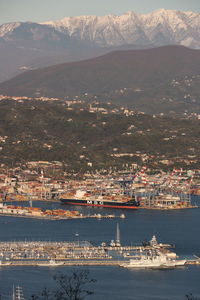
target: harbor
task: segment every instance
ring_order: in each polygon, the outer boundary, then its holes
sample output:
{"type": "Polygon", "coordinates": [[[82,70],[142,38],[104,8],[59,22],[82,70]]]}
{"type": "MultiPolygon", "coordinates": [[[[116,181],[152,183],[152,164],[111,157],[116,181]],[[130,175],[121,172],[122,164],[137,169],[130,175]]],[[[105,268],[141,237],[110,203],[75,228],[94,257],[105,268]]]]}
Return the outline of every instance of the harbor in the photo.
{"type": "Polygon", "coordinates": [[[26,207],[14,205],[6,205],[2,203],[0,203],[0,216],[18,217],[25,218],[29,218],[47,220],[63,220],[76,219],[95,218],[99,219],[104,218],[108,218],[110,219],[118,217],[119,218],[125,218],[124,214],[117,216],[114,214],[102,214],[98,213],[94,214],[83,214],[76,210],[70,211],[71,210],[57,209],[43,209],[43,210],[38,207],[26,207]]]}
{"type": "Polygon", "coordinates": [[[113,266],[141,268],[156,268],[177,267],[189,264],[200,264],[200,258],[196,256],[189,260],[188,259],[180,260],[175,252],[170,249],[174,248],[171,245],[159,243],[154,235],[149,242],[144,242],[140,245],[131,246],[131,245],[122,246],[120,242],[119,233],[119,227],[117,226],[116,240],[112,240],[108,246],[103,242],[98,246],[93,246],[89,241],[66,242],[46,242],[42,241],[24,242],[0,242],[0,267],[13,266],[35,266],[39,267],[90,266],[113,266]]]}
{"type": "MultiPolygon", "coordinates": [[[[0,267],[0,278],[2,285],[2,294],[8,294],[12,289],[12,284],[22,286],[26,300],[39,291],[54,284],[52,277],[58,273],[69,274],[74,269],[89,269],[93,278],[97,279],[94,289],[95,293],[95,300],[101,300],[103,296],[107,297],[103,290],[108,291],[108,286],[113,285],[118,295],[117,299],[128,298],[133,292],[136,296],[142,292],[146,295],[143,299],[148,299],[149,290],[160,295],[165,291],[176,298],[191,291],[198,295],[199,285],[199,268],[198,259],[192,255],[200,256],[200,243],[197,237],[199,233],[199,209],[195,209],[170,211],[166,210],[162,211],[156,210],[140,209],[134,212],[121,210],[114,212],[119,215],[123,212],[127,218],[102,218],[99,222],[96,218],[73,219],[69,222],[64,220],[56,221],[9,217],[0,217],[0,237],[2,246],[6,246],[0,259],[2,263],[0,267]],[[159,244],[164,243],[163,251],[170,250],[171,255],[177,254],[177,259],[186,259],[187,263],[182,267],[155,269],[135,269],[119,267],[131,259],[137,259],[143,242],[149,242],[154,233],[159,244]],[[81,258],[81,251],[77,246],[83,246],[82,241],[87,241],[92,245],[90,249],[98,250],[102,253],[102,246],[106,249],[106,253],[113,258],[95,258],[94,253],[88,258],[81,258]],[[76,258],[72,258],[72,253],[63,252],[66,258],[63,259],[62,246],[74,246],[76,258]],[[120,235],[120,246],[118,246],[117,227],[119,223],[120,235]],[[40,243],[47,247],[45,252],[39,247],[40,243]],[[55,247],[55,251],[51,251],[51,242],[55,247]],[[158,280],[161,287],[159,292],[157,285],[158,280]],[[46,256],[37,258],[38,253],[46,256]],[[168,287],[169,283],[171,288],[169,293],[168,287]],[[136,291],[138,286],[141,291],[136,291]],[[15,251],[12,251],[13,243],[15,251]],[[35,249],[33,243],[37,245],[35,249]],[[26,254],[26,259],[22,256],[26,254]]],[[[103,213],[110,214],[114,213],[112,209],[101,209],[97,207],[82,207],[80,213],[87,214],[103,213]]],[[[33,202],[33,205],[46,209],[50,203],[42,202],[33,202]]],[[[54,203],[48,208],[59,209],[62,204],[54,203]]],[[[108,295],[108,299],[112,299],[113,289],[108,295]]],[[[196,199],[192,195],[192,202],[196,199]]]]}
{"type": "Polygon", "coordinates": [[[200,300],[199,272],[200,268],[200,150],[200,47],[200,5],[198,0],[188,1],[92,1],[10,1],[2,0],[0,32],[0,111],[1,115],[0,136],[0,300],[169,300],[200,300]]]}
{"type": "MultiPolygon", "coordinates": [[[[117,261],[111,260],[113,261],[99,261],[95,260],[93,261],[87,260],[89,261],[83,260],[79,260],[81,261],[61,261],[58,263],[50,263],[47,261],[42,262],[44,263],[39,263],[32,261],[27,261],[25,262],[21,261],[9,263],[4,263],[0,265],[0,267],[7,267],[5,266],[14,267],[31,267],[29,266],[36,267],[48,267],[52,268],[59,267],[63,267],[80,266],[78,267],[86,266],[84,267],[93,266],[115,266],[119,267],[124,264],[124,261],[117,260],[117,261]]],[[[193,259],[186,261],[185,265],[200,265],[200,262],[197,260],[191,260],[193,259]]],[[[143,267],[144,269],[147,267],[143,267]]]]}
{"type": "MultiPolygon", "coordinates": [[[[2,203],[45,201],[50,204],[60,202],[65,205],[76,206],[86,206],[137,210],[138,209],[176,210],[193,208],[197,208],[197,204],[191,203],[191,196],[194,192],[194,186],[198,184],[199,178],[194,178],[194,173],[176,169],[167,173],[162,172],[157,174],[151,175],[146,167],[142,168],[132,173],[113,174],[107,175],[92,175],[82,179],[68,179],[60,181],[45,177],[43,170],[38,178],[33,181],[28,181],[18,180],[17,176],[9,178],[5,176],[5,183],[1,182],[0,191],[2,190],[1,199],[2,203]]],[[[57,214],[61,217],[63,212],[61,211],[57,214]]],[[[50,214],[47,210],[44,215],[50,214]]],[[[34,213],[29,210],[29,215],[34,213]]]]}

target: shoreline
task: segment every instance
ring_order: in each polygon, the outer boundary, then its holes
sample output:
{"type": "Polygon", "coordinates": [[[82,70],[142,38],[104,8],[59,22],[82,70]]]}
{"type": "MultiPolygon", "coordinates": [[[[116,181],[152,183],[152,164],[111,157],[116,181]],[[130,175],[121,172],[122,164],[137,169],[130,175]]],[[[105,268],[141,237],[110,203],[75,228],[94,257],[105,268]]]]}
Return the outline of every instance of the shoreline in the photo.
{"type": "Polygon", "coordinates": [[[23,218],[30,219],[47,220],[52,220],[56,221],[63,220],[82,219],[93,218],[100,219],[105,218],[109,219],[118,218],[125,218],[121,216],[111,215],[97,215],[99,214],[91,215],[87,215],[77,216],[69,217],[51,216],[35,216],[31,215],[15,214],[9,213],[11,214],[5,213],[0,213],[0,217],[12,217],[23,218]]]}
{"type": "MultiPolygon", "coordinates": [[[[33,260],[35,261],[13,261],[2,263],[0,264],[0,268],[3,267],[19,267],[23,266],[28,267],[30,266],[35,267],[46,267],[50,268],[59,267],[78,266],[119,266],[125,262],[125,260],[121,261],[119,260],[115,260],[111,261],[111,260],[106,261],[100,260],[93,260],[69,261],[56,261],[55,263],[51,263],[47,261],[37,261],[33,260]]],[[[187,260],[185,264],[186,265],[200,265],[200,262],[197,260],[187,260]]]]}

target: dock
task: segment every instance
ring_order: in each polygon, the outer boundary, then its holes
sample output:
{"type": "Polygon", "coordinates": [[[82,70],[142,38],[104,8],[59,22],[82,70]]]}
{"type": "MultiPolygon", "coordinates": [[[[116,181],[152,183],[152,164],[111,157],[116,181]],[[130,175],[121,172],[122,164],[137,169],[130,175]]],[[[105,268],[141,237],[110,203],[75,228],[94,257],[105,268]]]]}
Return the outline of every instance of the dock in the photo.
{"type": "MultiPolygon", "coordinates": [[[[75,260],[65,261],[61,261],[52,263],[48,261],[43,261],[43,262],[36,260],[31,260],[29,261],[15,261],[5,262],[0,264],[0,268],[3,267],[23,267],[49,267],[54,268],[59,267],[78,266],[118,266],[122,265],[125,261],[126,260],[81,260],[73,261],[75,260]]],[[[200,262],[196,260],[188,260],[187,262],[186,260],[186,265],[200,265],[200,262]]]]}
{"type": "Polygon", "coordinates": [[[4,203],[0,203],[0,216],[14,217],[27,218],[33,219],[48,220],[61,220],[80,219],[93,218],[100,219],[105,218],[112,219],[117,217],[121,218],[125,218],[124,214],[119,215],[121,216],[117,216],[114,214],[102,214],[98,213],[92,214],[83,214],[78,211],[73,211],[61,209],[50,209],[42,210],[41,208],[37,207],[26,207],[11,205],[5,205],[4,203]]]}
{"type": "Polygon", "coordinates": [[[43,267],[56,267],[75,266],[118,266],[123,263],[125,262],[123,261],[119,261],[111,260],[113,261],[93,260],[88,260],[68,261],[59,261],[59,263],[55,263],[57,262],[51,264],[49,261],[43,261],[41,264],[41,261],[32,260],[30,261],[14,261],[6,262],[1,264],[0,267],[11,267],[24,266],[43,267]]]}
{"type": "MultiPolygon", "coordinates": [[[[172,246],[168,244],[158,244],[155,236],[154,236],[147,245],[131,245],[122,246],[119,239],[117,243],[112,240],[110,244],[103,243],[99,246],[96,246],[87,241],[55,242],[39,241],[14,241],[0,242],[0,267],[30,266],[45,267],[54,267],[77,266],[119,266],[133,258],[134,259],[140,258],[142,253],[147,253],[148,256],[152,253],[159,253],[175,260],[178,255],[170,249],[172,246]]],[[[192,259],[186,261],[186,265],[199,265],[200,261],[199,257],[194,255],[192,259]]]]}

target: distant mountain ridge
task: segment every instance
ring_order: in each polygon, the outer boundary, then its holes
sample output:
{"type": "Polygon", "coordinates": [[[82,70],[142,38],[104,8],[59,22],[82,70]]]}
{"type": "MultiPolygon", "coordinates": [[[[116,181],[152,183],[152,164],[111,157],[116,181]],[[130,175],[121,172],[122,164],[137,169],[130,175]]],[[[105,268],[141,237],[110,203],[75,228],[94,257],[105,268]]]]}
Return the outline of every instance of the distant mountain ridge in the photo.
{"type": "Polygon", "coordinates": [[[99,57],[87,60],[56,65],[26,72],[0,84],[0,94],[18,96],[29,96],[34,97],[38,96],[51,97],[55,97],[72,99],[77,96],[84,100],[85,95],[91,95],[91,98],[101,101],[110,100],[116,103],[125,104],[130,104],[138,110],[148,112],[163,111],[163,107],[167,105],[167,110],[185,111],[183,109],[195,109],[199,111],[200,107],[199,97],[200,89],[200,50],[196,50],[180,46],[161,46],[163,47],[141,50],[137,50],[115,51],[99,57]],[[163,102],[162,99],[170,99],[163,102]]]}
{"type": "Polygon", "coordinates": [[[148,14],[144,14],[140,15],[130,11],[120,16],[110,15],[100,17],[96,16],[67,17],[58,21],[52,22],[48,22],[42,23],[51,26],[55,29],[77,39],[82,40],[89,41],[99,46],[104,47],[128,45],[136,44],[141,46],[144,45],[153,45],[158,46],[170,44],[177,44],[199,49],[200,47],[200,13],[184,12],[173,10],[160,9],[148,14]]]}
{"type": "MultiPolygon", "coordinates": [[[[72,38],[102,47],[115,47],[125,45],[153,45],[158,46],[170,44],[177,44],[198,49],[200,48],[200,13],[188,12],[160,9],[151,13],[140,15],[130,11],[120,16],[113,15],[99,16],[90,16],[66,17],[60,20],[45,22],[38,24],[47,29],[48,26],[59,32],[63,33],[67,39],[72,38]]],[[[5,24],[0,26],[0,37],[7,39],[9,38],[16,28],[26,24],[29,25],[38,23],[26,22],[18,22],[5,24]]],[[[37,32],[33,38],[38,39],[39,35],[36,38],[37,32]]],[[[58,38],[55,34],[52,38],[56,39],[58,38]]]]}
{"type": "Polygon", "coordinates": [[[172,44],[181,45],[195,49],[200,49],[200,15],[199,13],[160,9],[160,10],[144,15],[139,15],[133,12],[128,12],[120,16],[109,15],[100,17],[96,16],[67,17],[61,20],[53,22],[36,23],[32,22],[17,22],[4,24],[0,26],[0,81],[4,81],[28,69],[33,69],[71,61],[78,61],[102,55],[115,50],[137,49],[150,48],[172,44]]]}

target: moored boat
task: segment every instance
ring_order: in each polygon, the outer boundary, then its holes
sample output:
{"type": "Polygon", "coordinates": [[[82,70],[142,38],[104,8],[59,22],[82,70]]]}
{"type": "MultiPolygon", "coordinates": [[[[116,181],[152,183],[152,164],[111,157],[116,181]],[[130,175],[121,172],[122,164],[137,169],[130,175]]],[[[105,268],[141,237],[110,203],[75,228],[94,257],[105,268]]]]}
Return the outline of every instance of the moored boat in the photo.
{"type": "Polygon", "coordinates": [[[121,267],[130,268],[157,268],[155,269],[161,268],[165,269],[166,268],[173,268],[181,266],[183,266],[186,264],[186,260],[183,260],[173,259],[168,256],[164,254],[159,251],[151,251],[151,250],[146,253],[141,254],[139,257],[139,258],[130,259],[129,261],[124,263],[120,265],[121,267]]]}
{"type": "Polygon", "coordinates": [[[137,209],[139,206],[139,202],[135,200],[135,198],[134,197],[130,197],[126,195],[96,195],[89,194],[85,191],[81,191],[77,190],[74,194],[65,194],[60,197],[60,201],[64,204],[73,205],[92,206],[101,207],[111,208],[132,209],[137,209]]]}
{"type": "Polygon", "coordinates": [[[37,262],[37,266],[44,266],[51,267],[62,266],[63,264],[63,262],[58,262],[52,259],[46,262],[44,261],[43,263],[42,261],[38,263],[37,262]]]}

